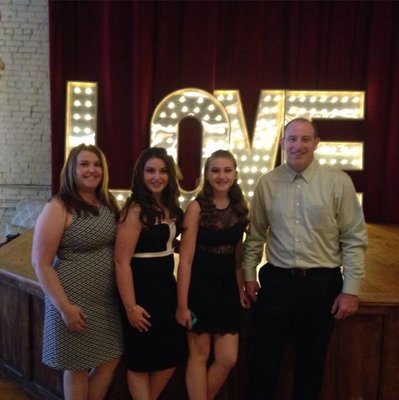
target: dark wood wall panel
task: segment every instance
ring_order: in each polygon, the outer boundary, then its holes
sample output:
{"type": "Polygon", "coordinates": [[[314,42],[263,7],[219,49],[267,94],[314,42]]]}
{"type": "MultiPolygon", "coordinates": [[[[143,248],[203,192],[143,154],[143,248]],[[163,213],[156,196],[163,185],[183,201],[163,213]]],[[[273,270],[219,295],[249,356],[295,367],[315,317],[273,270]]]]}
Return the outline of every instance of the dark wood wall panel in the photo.
{"type": "Polygon", "coordinates": [[[399,325],[399,311],[397,308],[394,313],[390,314],[386,320],[385,325],[383,341],[382,357],[384,361],[381,366],[380,398],[386,400],[397,400],[399,397],[399,325]]]}
{"type": "Polygon", "coordinates": [[[323,390],[323,400],[350,399],[377,400],[380,363],[381,363],[380,351],[382,343],[382,335],[384,327],[384,316],[357,315],[345,321],[339,321],[334,332],[327,361],[325,380],[325,384],[323,390]]]}
{"type": "Polygon", "coordinates": [[[7,363],[8,368],[18,375],[25,376],[29,376],[30,372],[30,364],[31,356],[29,342],[30,322],[29,299],[29,295],[16,286],[0,280],[0,307],[1,319],[0,340],[1,346],[0,351],[1,353],[0,358],[7,363]]]}
{"type": "Polygon", "coordinates": [[[40,297],[32,296],[31,310],[32,314],[32,321],[34,321],[32,328],[31,345],[32,343],[32,379],[40,388],[50,388],[52,393],[61,398],[63,393],[62,386],[62,373],[54,370],[41,363],[41,356],[43,332],[43,326],[44,306],[43,299],[40,297]]]}

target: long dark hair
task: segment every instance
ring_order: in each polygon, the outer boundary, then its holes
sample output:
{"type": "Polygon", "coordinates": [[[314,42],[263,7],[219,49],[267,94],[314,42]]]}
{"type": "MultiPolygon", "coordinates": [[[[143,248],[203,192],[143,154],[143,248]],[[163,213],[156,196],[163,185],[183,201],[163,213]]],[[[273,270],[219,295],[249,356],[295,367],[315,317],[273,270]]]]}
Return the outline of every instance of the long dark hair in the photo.
{"type": "Polygon", "coordinates": [[[165,218],[164,211],[156,201],[153,196],[151,191],[147,187],[144,182],[144,168],[148,160],[155,158],[162,160],[165,164],[167,173],[169,178],[167,185],[161,194],[161,204],[169,209],[170,217],[176,220],[176,224],[180,229],[183,213],[180,207],[178,198],[180,194],[177,181],[180,177],[177,167],[172,157],[168,155],[165,149],[160,147],[152,147],[143,151],[136,162],[134,167],[131,188],[131,194],[127,199],[122,211],[123,216],[122,220],[126,219],[128,209],[133,202],[140,206],[140,220],[146,228],[151,226],[165,218]]]}
{"type": "Polygon", "coordinates": [[[107,161],[105,155],[97,146],[93,145],[80,144],[71,150],[61,172],[60,181],[60,187],[58,193],[54,196],[61,200],[68,212],[76,211],[79,217],[82,213],[87,214],[99,215],[99,211],[97,207],[88,203],[81,197],[76,184],[76,168],[78,155],[83,151],[89,151],[97,156],[101,164],[103,172],[102,180],[95,191],[96,196],[100,203],[106,206],[118,216],[118,206],[115,198],[108,190],[109,177],[107,161]]]}
{"type": "MultiPolygon", "coordinates": [[[[197,197],[197,199],[201,206],[201,221],[204,226],[211,226],[217,224],[217,216],[216,207],[213,201],[213,190],[208,180],[206,179],[206,175],[209,170],[210,164],[214,159],[221,158],[225,158],[232,161],[234,168],[237,169],[237,163],[232,153],[226,150],[217,150],[211,154],[211,156],[206,160],[204,168],[203,179],[203,185],[197,197]]],[[[241,189],[237,182],[237,177],[230,188],[228,194],[230,201],[230,206],[233,210],[245,228],[248,226],[249,220],[249,210],[247,202],[245,199],[241,189]]]]}

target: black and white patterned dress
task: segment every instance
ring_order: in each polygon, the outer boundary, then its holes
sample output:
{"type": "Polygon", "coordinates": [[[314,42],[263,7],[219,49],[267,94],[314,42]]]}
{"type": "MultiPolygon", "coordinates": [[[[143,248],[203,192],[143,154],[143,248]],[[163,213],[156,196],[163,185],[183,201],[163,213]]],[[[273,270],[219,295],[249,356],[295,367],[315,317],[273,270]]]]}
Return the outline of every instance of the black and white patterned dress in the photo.
{"type": "Polygon", "coordinates": [[[87,329],[82,333],[72,332],[65,325],[60,314],[47,297],[45,299],[45,315],[42,362],[55,369],[84,370],[92,368],[119,356],[123,354],[123,335],[120,304],[116,288],[113,255],[116,225],[115,214],[103,205],[99,210],[99,216],[81,214],[79,218],[73,213],[72,224],[66,228],[59,247],[54,265],[62,285],[71,303],[80,306],[83,310],[87,317],[87,329]]]}

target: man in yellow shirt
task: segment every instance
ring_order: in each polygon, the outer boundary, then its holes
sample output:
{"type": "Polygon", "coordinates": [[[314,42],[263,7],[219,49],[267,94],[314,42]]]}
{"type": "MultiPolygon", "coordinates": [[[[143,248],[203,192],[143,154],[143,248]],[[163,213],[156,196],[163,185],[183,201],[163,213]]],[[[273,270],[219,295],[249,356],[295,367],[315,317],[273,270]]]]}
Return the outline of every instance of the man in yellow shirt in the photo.
{"type": "Polygon", "coordinates": [[[264,399],[271,400],[275,398],[282,354],[286,340],[292,337],[296,352],[296,361],[293,399],[298,400],[315,400],[319,399],[326,353],[335,320],[345,318],[356,312],[358,305],[357,295],[364,272],[364,256],[367,245],[367,233],[363,213],[350,177],[341,170],[325,165],[320,165],[314,158],[314,153],[320,140],[315,125],[307,119],[297,118],[286,125],[281,143],[286,155],[286,163],[261,177],[257,185],[251,207],[250,231],[244,244],[244,261],[243,266],[246,291],[255,305],[255,323],[256,333],[251,382],[251,399],[264,399]],[[265,242],[268,263],[259,270],[259,285],[256,279],[256,267],[260,263],[265,242]]]}

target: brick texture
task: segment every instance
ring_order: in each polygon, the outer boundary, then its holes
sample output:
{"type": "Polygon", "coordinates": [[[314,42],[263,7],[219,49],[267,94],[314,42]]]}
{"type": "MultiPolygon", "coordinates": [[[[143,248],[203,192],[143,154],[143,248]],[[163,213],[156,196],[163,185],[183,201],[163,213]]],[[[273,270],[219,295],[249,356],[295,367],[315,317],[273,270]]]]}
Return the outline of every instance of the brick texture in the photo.
{"type": "Polygon", "coordinates": [[[0,5],[0,236],[4,235],[7,222],[12,216],[18,201],[24,199],[47,199],[50,195],[51,171],[50,114],[48,25],[48,7],[47,0],[1,0],[0,5]]]}

